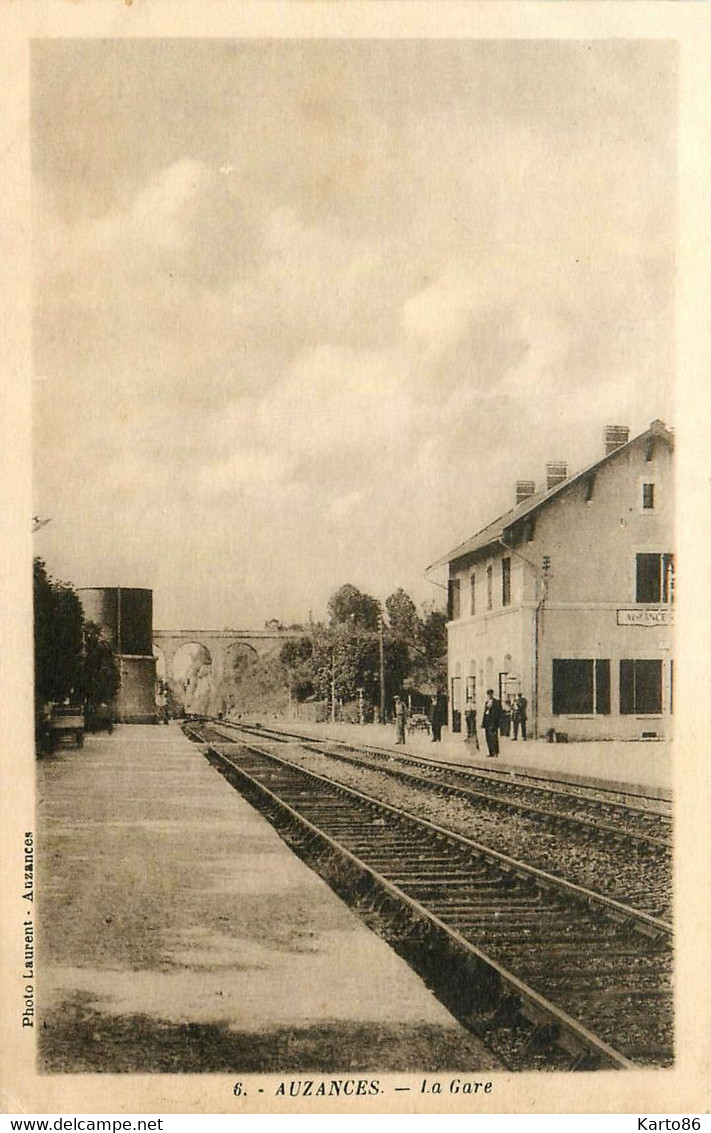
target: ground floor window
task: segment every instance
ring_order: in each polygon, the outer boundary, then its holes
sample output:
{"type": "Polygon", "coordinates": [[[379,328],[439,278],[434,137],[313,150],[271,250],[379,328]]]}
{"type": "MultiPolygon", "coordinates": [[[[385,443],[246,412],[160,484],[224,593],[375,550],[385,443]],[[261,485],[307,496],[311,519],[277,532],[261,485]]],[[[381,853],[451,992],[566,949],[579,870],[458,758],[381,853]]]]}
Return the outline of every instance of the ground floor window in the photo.
{"type": "Polygon", "coordinates": [[[606,659],[553,659],[553,697],[552,710],[554,715],[582,715],[601,714],[606,715],[610,713],[610,661],[606,659]]]}
{"type": "Polygon", "coordinates": [[[620,714],[656,714],[662,712],[662,660],[622,659],[620,663],[620,714]]]}

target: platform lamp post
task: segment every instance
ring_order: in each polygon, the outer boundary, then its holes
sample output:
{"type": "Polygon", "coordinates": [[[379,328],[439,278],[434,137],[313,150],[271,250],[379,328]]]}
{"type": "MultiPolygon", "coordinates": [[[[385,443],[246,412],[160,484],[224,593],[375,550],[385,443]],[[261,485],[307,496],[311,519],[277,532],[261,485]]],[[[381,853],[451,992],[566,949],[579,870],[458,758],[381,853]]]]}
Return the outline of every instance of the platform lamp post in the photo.
{"type": "Polygon", "coordinates": [[[547,595],[548,581],[551,569],[551,556],[543,555],[540,573],[540,593],[534,611],[534,664],[533,695],[533,738],[539,739],[539,709],[540,697],[539,693],[540,677],[540,645],[542,633],[542,624],[544,607],[547,595]]]}
{"type": "Polygon", "coordinates": [[[119,686],[117,692],[117,706],[119,710],[118,717],[120,720],[123,707],[124,665],[123,660],[122,637],[122,619],[121,596],[121,587],[117,586],[117,619],[116,630],[117,652],[119,676],[119,686]]]}

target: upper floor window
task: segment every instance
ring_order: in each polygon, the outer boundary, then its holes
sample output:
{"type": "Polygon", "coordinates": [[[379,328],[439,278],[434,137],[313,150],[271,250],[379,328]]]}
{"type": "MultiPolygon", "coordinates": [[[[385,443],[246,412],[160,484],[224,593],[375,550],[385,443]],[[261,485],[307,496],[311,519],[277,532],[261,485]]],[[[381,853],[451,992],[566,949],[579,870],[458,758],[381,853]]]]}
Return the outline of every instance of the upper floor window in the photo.
{"type": "Polygon", "coordinates": [[[487,609],[491,610],[493,606],[493,565],[488,565],[486,573],[486,595],[487,609]]]}
{"type": "Polygon", "coordinates": [[[501,564],[502,570],[502,606],[508,606],[511,602],[511,557],[502,558],[501,564]]]}
{"type": "Polygon", "coordinates": [[[460,578],[449,579],[448,590],[448,614],[449,620],[455,620],[459,618],[460,614],[460,578]]]}
{"type": "Polygon", "coordinates": [[[655,506],[655,484],[652,482],[644,482],[642,485],[642,506],[643,510],[653,510],[655,506]]]}
{"type": "Polygon", "coordinates": [[[636,601],[640,603],[669,603],[674,601],[674,556],[670,553],[639,553],[636,557],[636,601]]]}
{"type": "Polygon", "coordinates": [[[473,571],[470,576],[470,615],[476,615],[476,576],[473,571]]]}

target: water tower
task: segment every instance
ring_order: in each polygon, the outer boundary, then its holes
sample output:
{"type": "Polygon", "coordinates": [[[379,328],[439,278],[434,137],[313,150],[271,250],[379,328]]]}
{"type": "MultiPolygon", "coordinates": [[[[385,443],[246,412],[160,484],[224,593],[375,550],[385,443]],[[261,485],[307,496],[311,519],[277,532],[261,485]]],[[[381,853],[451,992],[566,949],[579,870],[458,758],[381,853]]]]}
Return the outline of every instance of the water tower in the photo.
{"type": "Polygon", "coordinates": [[[85,618],[101,627],[116,652],[120,670],[121,682],[113,707],[118,720],[127,723],[155,723],[157,719],[155,703],[156,659],[153,654],[152,589],[115,587],[111,588],[81,588],[77,590],[85,618]]]}

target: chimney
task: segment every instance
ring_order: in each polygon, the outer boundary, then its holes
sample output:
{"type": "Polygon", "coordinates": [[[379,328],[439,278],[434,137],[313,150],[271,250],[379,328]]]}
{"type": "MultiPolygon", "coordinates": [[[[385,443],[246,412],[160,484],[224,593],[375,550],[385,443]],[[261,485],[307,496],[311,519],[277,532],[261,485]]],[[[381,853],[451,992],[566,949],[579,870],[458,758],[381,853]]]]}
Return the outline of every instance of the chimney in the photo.
{"type": "Polygon", "coordinates": [[[546,465],[546,480],[547,490],[550,490],[567,479],[568,471],[566,462],[557,461],[559,462],[548,462],[546,465]]]}
{"type": "Polygon", "coordinates": [[[528,480],[518,480],[516,483],[516,507],[534,495],[536,491],[536,485],[534,481],[528,480]]]}
{"type": "Polygon", "coordinates": [[[626,426],[611,426],[605,427],[605,455],[608,455],[629,442],[629,428],[626,426]]]}

